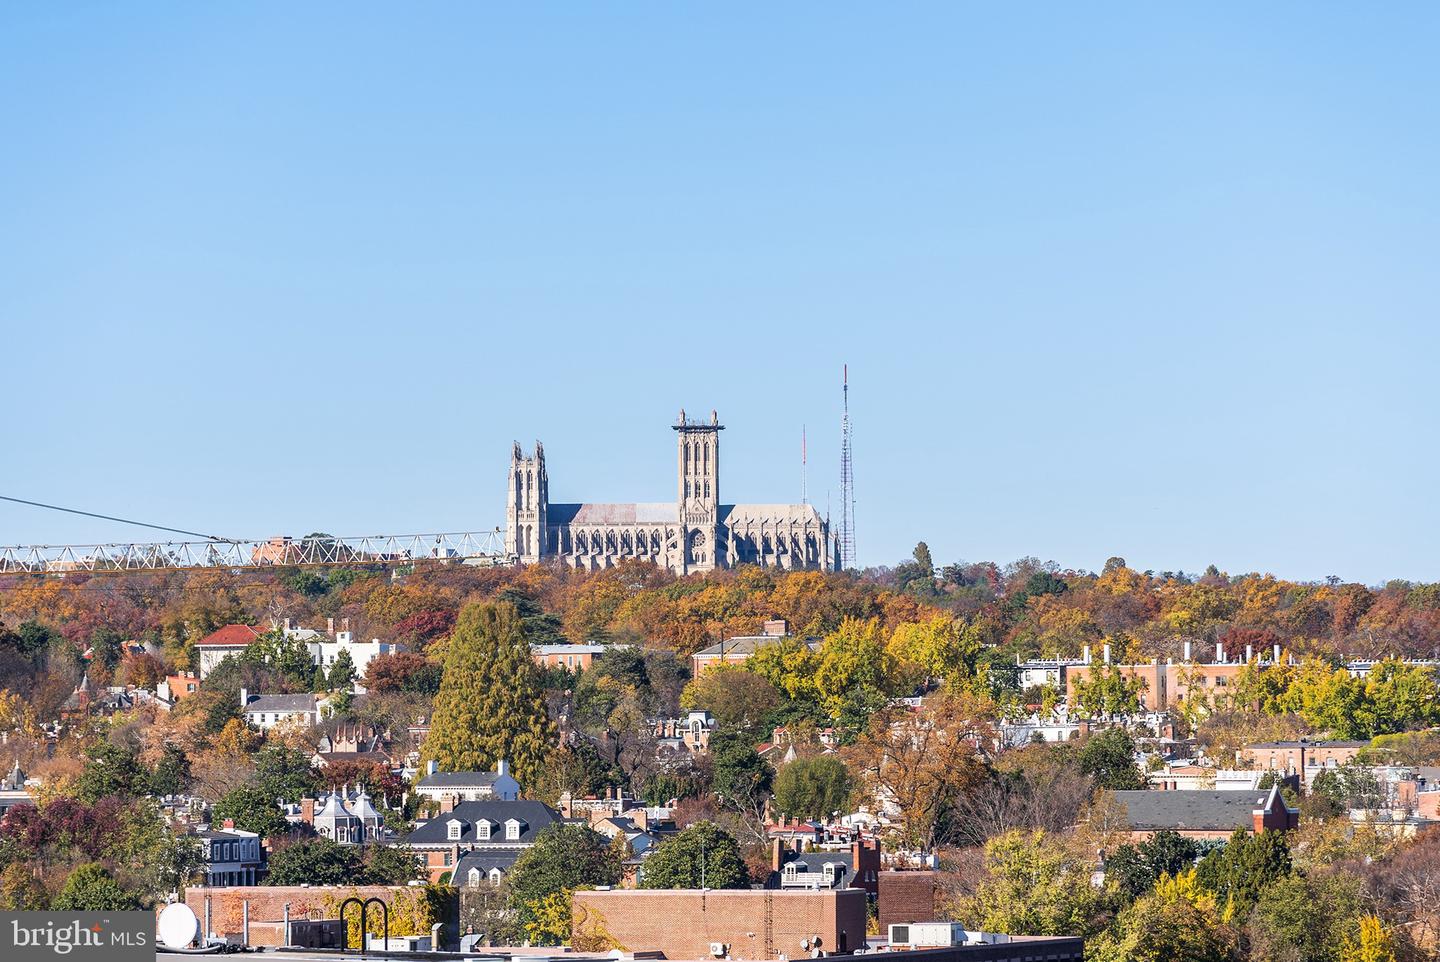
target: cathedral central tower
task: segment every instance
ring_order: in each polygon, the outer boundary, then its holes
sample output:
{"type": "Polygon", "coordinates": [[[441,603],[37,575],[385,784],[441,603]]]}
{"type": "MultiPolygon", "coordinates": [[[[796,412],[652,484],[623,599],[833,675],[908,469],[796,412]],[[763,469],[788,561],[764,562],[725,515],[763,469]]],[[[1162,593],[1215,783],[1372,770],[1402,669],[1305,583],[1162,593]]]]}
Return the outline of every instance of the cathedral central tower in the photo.
{"type": "Polygon", "coordinates": [[[708,571],[725,564],[720,545],[718,520],[719,492],[718,439],[723,426],[719,424],[717,413],[712,410],[709,423],[688,418],[682,408],[674,429],[677,433],[678,506],[683,535],[684,571],[708,571]]]}

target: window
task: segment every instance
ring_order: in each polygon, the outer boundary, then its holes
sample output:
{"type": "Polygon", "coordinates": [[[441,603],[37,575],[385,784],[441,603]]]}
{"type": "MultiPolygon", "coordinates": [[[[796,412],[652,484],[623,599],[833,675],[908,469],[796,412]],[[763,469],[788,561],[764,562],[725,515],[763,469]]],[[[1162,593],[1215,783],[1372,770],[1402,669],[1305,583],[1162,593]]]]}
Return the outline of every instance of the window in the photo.
{"type": "Polygon", "coordinates": [[[491,837],[491,823],[487,820],[481,820],[477,825],[477,838],[481,840],[489,840],[491,837]]]}
{"type": "Polygon", "coordinates": [[[492,884],[498,885],[502,879],[502,871],[498,868],[492,868],[489,874],[489,877],[492,884]]]}
{"type": "Polygon", "coordinates": [[[478,886],[480,879],[480,872],[478,868],[471,868],[467,875],[467,883],[471,886],[478,886]]]}
{"type": "Polygon", "coordinates": [[[450,840],[458,840],[462,837],[463,825],[459,820],[452,820],[447,823],[447,838],[450,840]]]}
{"type": "Polygon", "coordinates": [[[452,853],[448,850],[443,853],[443,865],[447,867],[452,866],[452,853]]]}
{"type": "Polygon", "coordinates": [[[512,819],[506,822],[505,829],[505,836],[507,840],[518,840],[521,833],[521,823],[516,820],[512,819]]]}

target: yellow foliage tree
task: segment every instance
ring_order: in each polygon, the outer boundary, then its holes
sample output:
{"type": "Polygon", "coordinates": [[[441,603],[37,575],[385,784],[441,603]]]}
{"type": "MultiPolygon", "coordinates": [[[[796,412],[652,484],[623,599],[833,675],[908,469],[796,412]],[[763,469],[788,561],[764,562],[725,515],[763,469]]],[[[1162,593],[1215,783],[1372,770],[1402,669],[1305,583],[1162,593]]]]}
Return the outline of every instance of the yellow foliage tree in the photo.
{"type": "Polygon", "coordinates": [[[1347,934],[1340,956],[1340,962],[1396,962],[1397,956],[1395,941],[1378,917],[1373,915],[1365,915],[1358,920],[1357,932],[1353,937],[1347,934]]]}

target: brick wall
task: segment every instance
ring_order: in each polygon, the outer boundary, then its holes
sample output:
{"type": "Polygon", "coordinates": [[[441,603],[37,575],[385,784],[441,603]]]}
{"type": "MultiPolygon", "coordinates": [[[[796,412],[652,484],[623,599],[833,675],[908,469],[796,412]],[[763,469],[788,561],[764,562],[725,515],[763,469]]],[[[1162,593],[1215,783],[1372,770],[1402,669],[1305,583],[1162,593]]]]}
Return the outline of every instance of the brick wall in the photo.
{"type": "Polygon", "coordinates": [[[575,936],[581,940],[606,935],[626,951],[658,950],[671,959],[710,959],[710,942],[729,943],[731,957],[738,960],[775,959],[782,953],[793,959],[808,955],[802,940],[820,936],[820,947],[825,953],[851,951],[865,945],[866,897],[862,890],[818,891],[744,890],[636,890],[578,891],[572,899],[575,936]]]}
{"type": "Polygon", "coordinates": [[[888,933],[889,924],[933,921],[937,920],[937,884],[934,871],[883,871],[878,873],[878,912],[881,935],[888,933]]]}
{"type": "MultiPolygon", "coordinates": [[[[240,934],[243,927],[244,903],[248,901],[252,944],[277,945],[284,934],[274,935],[275,927],[256,923],[280,923],[284,917],[284,905],[289,902],[291,919],[324,918],[326,901],[331,898],[339,900],[352,895],[360,898],[379,897],[390,903],[395,893],[407,891],[405,887],[369,886],[236,886],[232,887],[188,887],[184,900],[204,926],[206,899],[210,902],[211,930],[218,935],[240,934]]],[[[370,914],[374,915],[378,910],[372,908],[370,914]]]]}

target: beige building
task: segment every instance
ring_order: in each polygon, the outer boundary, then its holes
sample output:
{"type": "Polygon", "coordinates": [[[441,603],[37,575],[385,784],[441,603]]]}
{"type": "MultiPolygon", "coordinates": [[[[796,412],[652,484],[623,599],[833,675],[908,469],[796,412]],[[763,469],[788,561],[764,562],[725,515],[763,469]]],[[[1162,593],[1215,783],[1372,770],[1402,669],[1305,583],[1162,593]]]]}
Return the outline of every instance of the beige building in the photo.
{"type": "Polygon", "coordinates": [[[830,570],[837,567],[838,549],[827,522],[810,504],[721,504],[718,433],[723,429],[714,411],[707,422],[688,418],[683,410],[673,428],[677,434],[677,495],[674,503],[582,504],[549,503],[544,447],[537,441],[533,456],[525,456],[517,442],[513,449],[508,480],[506,552],[525,564],[553,558],[588,571],[609,567],[626,558],[646,559],[679,575],[752,564],[769,567],[830,570]]]}

